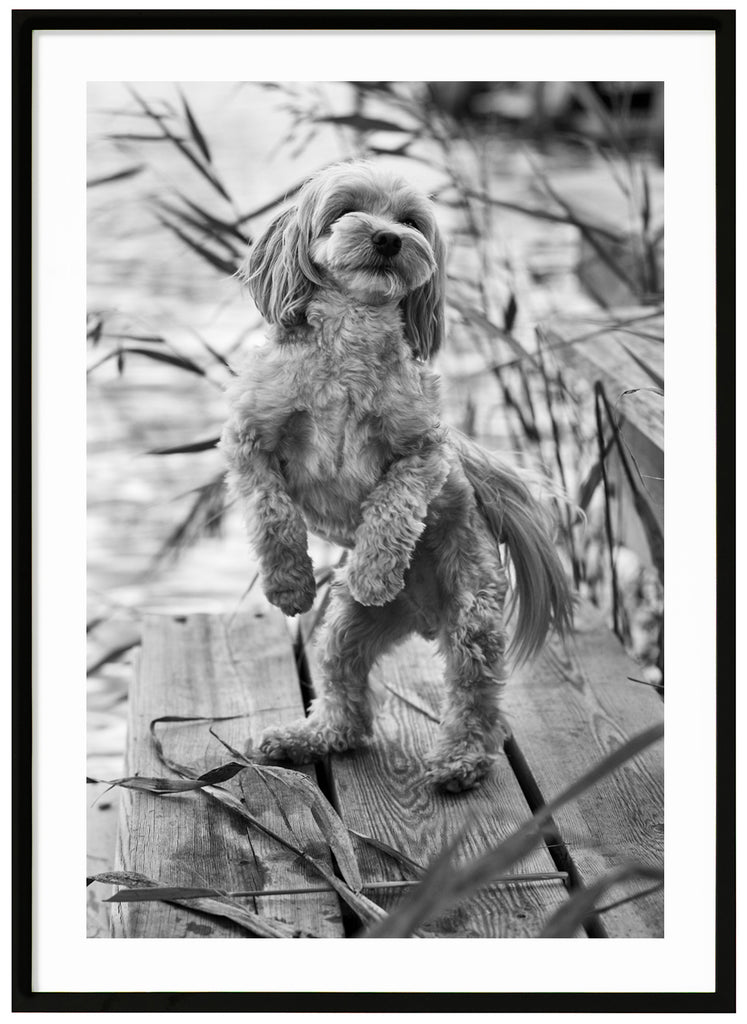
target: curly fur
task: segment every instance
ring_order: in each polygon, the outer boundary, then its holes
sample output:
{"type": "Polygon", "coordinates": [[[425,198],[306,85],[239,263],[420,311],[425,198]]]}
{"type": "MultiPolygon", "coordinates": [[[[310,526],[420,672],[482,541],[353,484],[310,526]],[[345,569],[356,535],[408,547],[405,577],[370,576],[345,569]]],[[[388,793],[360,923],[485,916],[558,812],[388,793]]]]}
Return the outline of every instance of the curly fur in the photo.
{"type": "Polygon", "coordinates": [[[367,675],[379,655],[415,631],[438,642],[446,662],[445,697],[439,739],[427,762],[430,779],[449,790],[469,789],[487,774],[499,748],[500,694],[506,674],[507,652],[524,659],[539,650],[551,625],[566,627],[571,605],[567,583],[551,539],[547,517],[518,475],[465,437],[441,425],[437,379],[424,361],[438,349],[443,336],[444,251],[430,202],[399,179],[383,176],[367,163],[337,165],[316,176],[302,190],[294,206],[277,218],[255,245],[243,273],[259,309],[271,325],[267,345],[252,353],[230,392],[231,414],[220,442],[229,464],[231,483],[243,501],[267,597],[290,616],[309,610],[316,595],[306,529],[351,549],[347,567],[335,582],[321,642],[322,689],[307,718],[288,727],[266,730],[259,747],[266,755],[299,763],[362,744],[371,731],[372,714],[367,675]],[[515,635],[510,650],[504,624],[504,599],[510,582],[498,548],[508,545],[518,601],[515,635]]]}

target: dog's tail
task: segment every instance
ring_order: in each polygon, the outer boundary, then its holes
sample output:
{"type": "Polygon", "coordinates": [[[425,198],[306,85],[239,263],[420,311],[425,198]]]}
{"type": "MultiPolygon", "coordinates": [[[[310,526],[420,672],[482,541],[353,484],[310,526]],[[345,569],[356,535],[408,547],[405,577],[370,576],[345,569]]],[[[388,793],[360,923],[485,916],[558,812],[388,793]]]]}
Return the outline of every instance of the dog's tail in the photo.
{"type": "Polygon", "coordinates": [[[551,627],[563,635],[569,630],[572,620],[572,597],[568,581],[553,541],[552,518],[547,508],[532,495],[527,484],[517,471],[506,466],[495,456],[458,431],[452,430],[451,436],[458,452],[466,475],[474,490],[478,506],[496,541],[507,546],[515,583],[509,608],[509,615],[516,604],[516,623],[508,654],[517,662],[522,662],[539,652],[551,627]]]}

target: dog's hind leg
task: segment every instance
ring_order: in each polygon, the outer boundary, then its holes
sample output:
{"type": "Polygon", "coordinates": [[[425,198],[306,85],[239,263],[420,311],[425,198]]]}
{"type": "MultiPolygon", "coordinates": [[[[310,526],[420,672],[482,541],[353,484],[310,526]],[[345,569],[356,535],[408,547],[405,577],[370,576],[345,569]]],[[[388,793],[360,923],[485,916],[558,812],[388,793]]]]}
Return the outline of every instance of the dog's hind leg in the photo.
{"type": "Polygon", "coordinates": [[[508,580],[494,545],[475,516],[464,515],[446,520],[432,550],[438,586],[440,610],[439,645],[446,662],[445,694],[438,740],[428,756],[428,776],[437,786],[455,792],[472,788],[488,773],[497,755],[504,732],[499,705],[506,675],[505,656],[507,641],[503,623],[503,609],[508,580]]]}
{"type": "Polygon", "coordinates": [[[320,643],[320,693],[311,703],[309,716],[287,726],[265,730],[260,742],[260,751],[269,757],[299,764],[322,757],[331,751],[340,752],[360,746],[371,732],[372,718],[371,696],[368,684],[369,671],[379,656],[395,643],[405,638],[412,629],[407,609],[399,599],[382,607],[364,607],[354,600],[344,583],[335,584],[320,643]]]}
{"type": "Polygon", "coordinates": [[[490,601],[483,601],[477,596],[467,618],[461,622],[444,627],[439,638],[446,662],[446,695],[443,705],[439,736],[428,757],[428,777],[439,787],[455,792],[471,788],[479,783],[489,771],[496,757],[503,734],[500,707],[500,700],[506,674],[504,663],[506,638],[501,626],[501,608],[490,601]]]}

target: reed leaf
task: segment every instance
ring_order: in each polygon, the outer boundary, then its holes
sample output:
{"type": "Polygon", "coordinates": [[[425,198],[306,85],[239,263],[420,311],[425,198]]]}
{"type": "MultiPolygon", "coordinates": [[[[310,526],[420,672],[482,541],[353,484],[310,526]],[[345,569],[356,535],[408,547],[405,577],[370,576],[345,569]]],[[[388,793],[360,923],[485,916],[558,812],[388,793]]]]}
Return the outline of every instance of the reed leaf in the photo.
{"type": "Polygon", "coordinates": [[[291,793],[298,797],[309,810],[333,853],[344,879],[354,891],[359,892],[362,887],[362,882],[356,856],[347,829],[337,813],[316,784],[304,774],[285,768],[252,763],[251,768],[266,781],[272,780],[278,782],[291,793]]]}
{"type": "Polygon", "coordinates": [[[161,199],[157,203],[158,208],[162,211],[181,221],[186,225],[203,234],[223,246],[234,259],[238,259],[242,254],[231,241],[226,232],[221,230],[209,221],[188,213],[171,203],[161,199]]]}
{"type": "MultiPolygon", "coordinates": [[[[569,898],[546,922],[540,934],[539,938],[573,938],[588,920],[598,912],[597,901],[614,886],[635,878],[654,879],[663,885],[663,873],[661,869],[639,864],[620,865],[588,887],[575,891],[569,898]]],[[[640,898],[644,893],[632,894],[628,899],[640,898]]],[[[653,889],[647,889],[644,894],[649,894],[653,889]]]]}
{"type": "Polygon", "coordinates": [[[107,884],[130,885],[136,888],[123,891],[105,901],[111,903],[131,902],[136,900],[159,899],[211,915],[226,918],[252,934],[267,938],[289,938],[300,937],[300,932],[284,922],[268,917],[257,915],[216,890],[214,895],[193,895],[204,890],[169,886],[132,872],[108,872],[90,877],[89,882],[96,881],[107,884]],[[139,890],[147,894],[150,889],[151,895],[136,896],[139,890]],[[154,895],[157,890],[161,895],[154,895]]]}
{"type": "Polygon", "coordinates": [[[183,107],[185,116],[189,127],[192,138],[208,164],[212,163],[212,158],[211,153],[204,135],[200,129],[184,94],[180,88],[179,93],[183,107]]]}
{"type": "Polygon", "coordinates": [[[186,142],[186,139],[179,138],[171,134],[163,134],[159,135],[131,133],[108,133],[106,137],[110,140],[117,141],[140,142],[186,142]]]}
{"type": "Polygon", "coordinates": [[[424,875],[426,869],[411,858],[382,840],[361,833],[348,827],[348,832],[364,843],[371,846],[390,857],[418,879],[424,875]]]}
{"type": "Polygon", "coordinates": [[[231,263],[193,239],[176,225],[164,217],[157,215],[157,219],[161,225],[171,231],[187,246],[215,269],[229,277],[234,276],[238,268],[238,263],[231,263]]]}
{"type": "Polygon", "coordinates": [[[150,455],[162,455],[188,453],[198,452],[210,450],[216,448],[220,440],[220,436],[216,436],[207,439],[170,447],[151,449],[146,452],[150,455]]]}
{"type": "Polygon", "coordinates": [[[193,791],[228,780],[246,768],[245,764],[231,762],[212,769],[195,778],[189,779],[172,779],[156,777],[134,776],[124,777],[113,780],[104,780],[88,777],[87,782],[108,785],[109,789],[116,787],[124,788],[163,795],[171,793],[179,793],[193,791]]]}
{"type": "Polygon", "coordinates": [[[138,164],[112,173],[87,180],[86,185],[87,188],[93,188],[116,181],[127,179],[135,176],[143,171],[147,166],[143,164],[138,164]]]}
{"type": "Polygon", "coordinates": [[[348,115],[332,115],[318,116],[313,119],[315,123],[324,123],[338,126],[349,127],[362,132],[375,132],[382,131],[412,134],[411,130],[393,121],[365,116],[360,114],[352,114],[348,115]]]}
{"type": "Polygon", "coordinates": [[[646,373],[656,387],[658,393],[663,395],[664,391],[664,378],[659,374],[643,359],[633,351],[622,341],[618,338],[616,338],[619,344],[636,364],[646,373]]]}
{"type": "Polygon", "coordinates": [[[158,565],[168,558],[176,558],[200,538],[204,536],[217,536],[220,532],[226,507],[226,484],[225,475],[221,472],[193,492],[195,497],[186,515],[174,528],[168,536],[155,556],[153,565],[158,565]]]}
{"type": "Polygon", "coordinates": [[[202,377],[206,376],[204,369],[188,358],[174,353],[170,353],[152,349],[147,349],[138,347],[128,346],[122,350],[128,354],[132,354],[141,355],[155,361],[164,363],[192,373],[202,377]]]}
{"type": "Polygon", "coordinates": [[[91,666],[87,668],[87,677],[95,675],[106,665],[117,661],[132,649],[140,645],[140,640],[139,638],[113,648],[108,651],[95,661],[91,666]]]}
{"type": "Polygon", "coordinates": [[[127,86],[130,92],[145,112],[161,129],[164,134],[189,161],[202,176],[227,202],[231,203],[231,198],[222,184],[211,170],[202,163],[188,148],[185,140],[174,135],[169,128],[165,117],[154,111],[132,86],[127,86]]]}
{"type": "Polygon", "coordinates": [[[239,226],[255,218],[263,215],[278,206],[284,203],[298,193],[306,182],[307,178],[304,179],[290,186],[279,195],[248,213],[241,216],[234,223],[234,227],[239,228],[239,226]]]}
{"type": "Polygon", "coordinates": [[[176,190],[176,194],[181,201],[187,206],[203,221],[210,224],[217,231],[232,235],[243,245],[249,245],[250,239],[233,223],[218,217],[198,204],[193,200],[176,190]]]}

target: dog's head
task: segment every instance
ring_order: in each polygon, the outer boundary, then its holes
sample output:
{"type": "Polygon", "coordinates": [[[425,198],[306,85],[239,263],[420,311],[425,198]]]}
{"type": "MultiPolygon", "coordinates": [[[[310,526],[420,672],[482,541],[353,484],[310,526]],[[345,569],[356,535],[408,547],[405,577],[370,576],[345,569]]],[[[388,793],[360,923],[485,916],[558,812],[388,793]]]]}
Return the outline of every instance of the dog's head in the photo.
{"type": "Polygon", "coordinates": [[[398,302],[404,314],[405,332],[415,355],[424,359],[435,353],[442,342],[444,327],[443,300],[444,250],[430,201],[399,178],[383,174],[366,162],[333,165],[309,180],[298,195],[295,205],[280,215],[255,243],[243,272],[257,306],[267,321],[290,327],[304,322],[307,307],[317,288],[332,287],[354,300],[374,305],[398,302]]]}

